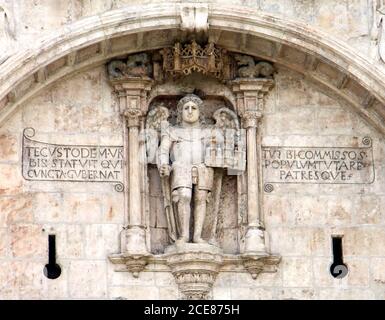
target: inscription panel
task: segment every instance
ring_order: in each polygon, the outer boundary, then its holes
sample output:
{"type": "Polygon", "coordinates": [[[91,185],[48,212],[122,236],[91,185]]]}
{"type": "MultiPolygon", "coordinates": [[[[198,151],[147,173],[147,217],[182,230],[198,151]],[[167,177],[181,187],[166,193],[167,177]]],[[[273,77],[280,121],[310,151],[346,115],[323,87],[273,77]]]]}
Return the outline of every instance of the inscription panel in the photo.
{"type": "Polygon", "coordinates": [[[375,176],[372,146],[370,138],[363,138],[363,147],[301,147],[279,146],[262,146],[262,161],[263,179],[265,186],[265,191],[270,192],[273,188],[271,184],[278,183],[302,183],[325,184],[368,184],[373,183],[375,176]]]}
{"type": "Polygon", "coordinates": [[[115,183],[115,187],[116,191],[123,191],[123,173],[124,159],[122,146],[105,146],[52,144],[31,139],[35,134],[35,130],[31,128],[26,128],[23,133],[22,160],[22,175],[26,180],[37,181],[60,181],[83,182],[104,182],[115,183]]]}

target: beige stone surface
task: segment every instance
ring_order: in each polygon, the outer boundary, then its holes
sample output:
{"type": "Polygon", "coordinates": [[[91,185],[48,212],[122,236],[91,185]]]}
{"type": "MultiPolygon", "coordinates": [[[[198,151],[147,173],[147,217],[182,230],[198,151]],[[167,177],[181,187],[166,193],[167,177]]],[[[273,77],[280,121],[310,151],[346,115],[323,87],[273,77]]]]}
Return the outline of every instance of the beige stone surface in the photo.
{"type": "Polygon", "coordinates": [[[155,284],[158,286],[171,287],[176,285],[174,277],[169,273],[167,272],[158,272],[154,273],[155,280],[155,284]]]}
{"type": "MultiPolygon", "coordinates": [[[[163,8],[164,0],[77,1],[69,0],[57,2],[42,0],[31,2],[16,0],[8,18],[15,27],[13,40],[6,44],[7,50],[18,50],[20,55],[3,62],[0,56],[0,120],[3,124],[0,129],[0,299],[181,299],[173,276],[167,271],[158,272],[144,271],[136,279],[130,272],[116,272],[107,255],[121,252],[120,237],[125,222],[124,193],[116,193],[112,184],[26,181],[21,177],[21,158],[22,130],[27,127],[35,127],[37,140],[60,144],[123,145],[122,122],[118,111],[119,103],[109,83],[104,61],[113,57],[172,44],[170,34],[175,38],[179,32],[153,31],[160,25],[177,25],[181,20],[176,5],[187,1],[169,1],[167,23],[156,8],[163,8]],[[42,271],[48,259],[48,234],[56,234],[57,257],[63,273],[57,280],[48,280],[42,271]],[[92,29],[111,18],[111,25],[104,24],[101,32],[103,39],[110,34],[136,32],[111,41],[111,45],[99,41],[92,29]],[[134,12],[157,13],[156,18],[145,23],[136,19],[134,12]],[[125,21],[113,20],[107,11],[116,8],[115,18],[123,13],[125,21]],[[6,117],[9,99],[15,99],[14,113],[6,117]],[[98,15],[95,22],[84,25],[78,19],[98,15]],[[50,40],[42,41],[43,36],[61,39],[63,45],[50,40]],[[151,27],[149,34],[141,34],[147,24],[151,27]],[[59,29],[69,22],[65,32],[59,29]],[[72,30],[80,35],[74,40],[72,30]]],[[[385,299],[385,227],[385,148],[383,136],[374,126],[383,130],[384,80],[383,62],[368,57],[371,49],[370,28],[372,22],[371,1],[359,0],[302,1],[252,0],[210,0],[210,24],[220,30],[225,20],[227,30],[210,35],[227,48],[278,61],[274,88],[268,95],[260,128],[263,145],[310,146],[348,146],[358,144],[365,135],[372,138],[376,180],[371,184],[354,185],[276,184],[272,193],[263,193],[263,208],[264,220],[271,251],[283,257],[276,273],[262,273],[254,281],[248,272],[220,272],[211,294],[214,299],[385,299]],[[343,235],[343,254],[350,273],[343,279],[332,278],[329,269],[332,259],[332,235],[343,235]],[[258,9],[250,15],[255,27],[239,18],[239,10],[258,9]],[[266,28],[267,15],[272,14],[275,22],[271,29],[266,28]],[[369,104],[372,93],[379,98],[376,109],[369,104]],[[280,46],[271,40],[273,34],[287,44],[280,46]],[[231,32],[238,27],[251,29],[245,34],[231,32]],[[235,16],[232,21],[223,17],[230,13],[235,16]],[[256,29],[261,33],[260,37],[251,36],[256,29]],[[344,83],[344,74],[348,74],[348,82],[344,83]],[[301,37],[294,37],[294,29],[301,37]]],[[[223,216],[222,245],[226,254],[238,252],[238,225],[244,217],[237,216],[237,195],[234,182],[227,182],[220,209],[223,216]]],[[[153,253],[161,253],[168,240],[165,228],[166,223],[162,208],[160,186],[155,182],[150,187],[150,225],[161,228],[151,231],[153,253]]]]}
{"type": "Polygon", "coordinates": [[[134,286],[112,287],[110,289],[109,298],[116,300],[156,300],[160,299],[160,293],[159,295],[160,288],[153,286],[154,287],[148,286],[139,286],[138,285],[134,286]]]}
{"type": "Polygon", "coordinates": [[[323,94],[319,93],[309,82],[305,81],[296,73],[292,71],[285,68],[281,68],[282,72],[277,73],[277,84],[276,88],[277,92],[277,111],[290,110],[294,111],[299,110],[304,107],[314,106],[321,103],[326,105],[325,101],[319,101],[323,98],[323,94]]]}
{"type": "MultiPolygon", "coordinates": [[[[299,185],[284,194],[274,193],[265,196],[264,209],[272,251],[285,255],[278,273],[262,274],[254,281],[248,273],[220,274],[213,290],[213,298],[218,299],[317,299],[332,287],[340,288],[347,297],[354,296],[361,287],[365,297],[371,273],[366,256],[382,254],[381,243],[383,236],[381,228],[366,228],[367,225],[376,225],[383,222],[382,204],[383,197],[375,195],[337,196],[332,189],[323,188],[321,194],[311,193],[311,187],[302,193],[299,185]],[[344,280],[336,280],[331,277],[328,270],[331,259],[331,233],[341,231],[344,235],[344,252],[350,273],[344,280]],[[355,223],[362,225],[365,229],[351,228],[355,223]],[[314,286],[326,289],[310,289],[314,286]]],[[[124,219],[122,195],[114,192],[106,193],[105,186],[102,193],[87,193],[87,187],[75,185],[76,189],[68,190],[64,183],[58,190],[54,185],[51,193],[40,192],[17,196],[11,195],[0,197],[2,234],[2,256],[10,254],[18,257],[38,256],[46,259],[47,233],[42,233],[40,227],[28,225],[35,221],[57,235],[58,259],[64,263],[62,276],[52,285],[43,278],[43,292],[40,297],[45,298],[78,297],[99,298],[107,297],[114,298],[149,297],[141,287],[156,288],[150,297],[179,298],[173,277],[168,273],[142,273],[138,279],[125,272],[115,272],[109,266],[107,274],[105,263],[92,261],[87,259],[104,259],[109,254],[119,252],[119,232],[124,219]],[[93,284],[94,277],[86,272],[81,274],[75,270],[87,270],[104,279],[101,285],[93,284]],[[82,259],[78,261],[66,261],[73,258],[82,259]],[[134,288],[135,296],[129,289],[134,288]]],[[[311,125],[312,136],[299,136],[295,125],[287,127],[286,122],[293,113],[293,122],[306,122],[294,116],[302,110],[299,104],[295,111],[289,110],[279,101],[277,109],[272,107],[269,113],[280,119],[282,127],[275,132],[283,137],[278,138],[267,130],[265,139],[267,143],[306,145],[312,143],[319,144],[316,134],[319,127],[311,125]]],[[[80,111],[81,119],[86,120],[82,125],[76,120],[68,118],[68,113],[54,115],[58,119],[67,117],[68,123],[77,124],[70,130],[75,130],[93,132],[94,127],[106,111],[86,104],[95,97],[91,95],[84,97],[85,103],[81,110],[89,110],[88,115],[80,111]]],[[[236,251],[237,218],[232,213],[236,198],[226,197],[222,204],[225,215],[225,224],[234,228],[225,230],[225,246],[230,253],[236,251]]],[[[25,123],[32,126],[61,131],[64,127],[50,125],[52,115],[43,111],[31,112],[31,116],[24,115],[25,123]]],[[[328,115],[335,121],[329,102],[325,101],[321,123],[328,123],[328,115]]],[[[328,132],[332,147],[334,135],[341,133],[350,134],[351,126],[340,126],[336,124],[336,128],[342,132],[328,132]]],[[[306,104],[319,104],[319,96],[315,92],[308,95],[306,104]]],[[[116,136],[102,137],[106,143],[121,143],[116,136]]],[[[70,96],[62,93],[54,99],[66,102],[70,96]]],[[[37,289],[30,294],[24,285],[24,296],[36,296],[37,289]]],[[[267,118],[264,123],[265,128],[276,125],[267,118]]],[[[66,136],[68,143],[75,143],[79,138],[66,136]]],[[[9,290],[3,296],[17,297],[19,293],[13,293],[9,290]]],[[[74,78],[74,85],[62,85],[66,88],[75,87],[80,80],[74,78]]],[[[85,134],[83,140],[95,141],[95,137],[89,137],[85,134]]],[[[81,81],[93,81],[91,77],[84,77],[81,81]]],[[[379,267],[375,266],[375,274],[381,274],[379,267]]],[[[17,166],[5,165],[9,168],[14,168],[17,174],[17,166]]],[[[13,153],[11,160],[18,161],[13,153]]],[[[30,106],[39,105],[35,100],[30,106]]],[[[376,154],[381,160],[379,149],[376,154]]],[[[12,186],[15,182],[6,180],[12,186]]],[[[55,142],[54,136],[49,141],[55,142]]],[[[88,90],[96,90],[91,86],[88,90]]],[[[44,97],[40,104],[44,105],[44,97]]],[[[99,104],[97,96],[95,101],[99,104]]]]}
{"type": "Polygon", "coordinates": [[[230,289],[228,288],[218,287],[214,287],[213,290],[213,299],[218,300],[230,300],[232,299],[230,289]]]}
{"type": "Polygon", "coordinates": [[[285,252],[285,255],[298,256],[308,256],[314,254],[313,248],[315,244],[313,243],[317,241],[319,246],[321,239],[316,238],[318,229],[314,228],[305,228],[307,227],[298,228],[288,227],[290,228],[278,227],[269,229],[272,231],[269,231],[271,248],[272,252],[285,252]]]}
{"type": "Polygon", "coordinates": [[[230,288],[232,284],[234,278],[238,277],[237,276],[236,274],[233,274],[229,272],[222,272],[218,274],[214,287],[215,288],[230,288]]]}
{"type": "Polygon", "coordinates": [[[15,135],[9,134],[3,133],[5,134],[0,134],[0,158],[4,161],[18,161],[18,154],[19,144],[18,137],[15,135]]]}
{"type": "Polygon", "coordinates": [[[68,268],[69,262],[61,260],[58,262],[60,263],[61,273],[60,277],[54,280],[49,279],[44,276],[42,277],[43,287],[42,291],[43,293],[43,299],[48,299],[52,300],[59,299],[65,299],[69,297],[68,284],[68,268]]]}
{"type": "Polygon", "coordinates": [[[33,209],[34,200],[33,194],[22,194],[14,196],[8,196],[0,198],[0,227],[6,227],[16,223],[29,223],[33,222],[34,218],[33,209]]]}
{"type": "Polygon", "coordinates": [[[287,223],[288,210],[288,206],[290,205],[289,199],[288,199],[283,196],[269,195],[264,196],[264,208],[265,222],[267,226],[279,225],[287,223]]]}
{"type": "Polygon", "coordinates": [[[287,133],[289,129],[291,134],[308,134],[314,131],[316,121],[314,113],[311,108],[301,107],[286,113],[282,112],[264,116],[264,118],[266,133],[270,135],[278,135],[287,133]]]}
{"type": "Polygon", "coordinates": [[[335,110],[329,109],[319,110],[317,115],[318,119],[318,128],[320,133],[325,134],[349,134],[352,130],[354,125],[352,119],[350,112],[345,112],[347,111],[340,108],[333,109],[335,110]]]}
{"type": "Polygon", "coordinates": [[[345,247],[344,251],[346,255],[378,256],[382,256],[384,252],[384,248],[381,244],[385,237],[385,233],[382,227],[375,227],[369,226],[364,228],[351,228],[345,229],[343,242],[344,240],[345,247]]]}
{"type": "Polygon", "coordinates": [[[11,252],[13,257],[21,258],[34,257],[41,257],[45,256],[46,248],[46,239],[43,235],[42,226],[35,224],[15,224],[10,226],[9,232],[11,252]]]}
{"type": "Polygon", "coordinates": [[[177,300],[180,298],[180,294],[177,287],[175,286],[171,286],[169,287],[159,287],[159,299],[168,300],[177,300]]]}
{"type": "Polygon", "coordinates": [[[234,300],[272,300],[273,298],[273,293],[271,290],[263,288],[246,288],[248,287],[240,289],[238,288],[231,288],[231,299],[234,300]]]}
{"type": "Polygon", "coordinates": [[[32,213],[33,211],[35,221],[42,223],[46,222],[50,223],[67,221],[67,213],[63,207],[63,194],[59,193],[34,193],[32,202],[33,206],[32,213]]]}
{"type": "Polygon", "coordinates": [[[256,280],[253,280],[250,274],[246,272],[233,272],[235,273],[228,272],[224,272],[219,274],[216,282],[214,288],[228,288],[249,287],[251,288],[266,287],[264,288],[282,286],[282,270],[278,270],[277,272],[273,273],[261,273],[256,280]]]}
{"type": "MultiPolygon", "coordinates": [[[[148,287],[155,286],[155,282],[157,277],[158,277],[157,272],[142,272],[138,278],[133,277],[132,273],[124,272],[115,272],[112,266],[108,266],[108,282],[109,286],[116,287],[131,286],[135,285],[138,286],[140,285],[148,287]]],[[[158,284],[157,282],[156,286],[170,286],[170,284],[158,284]]]]}
{"type": "Polygon", "coordinates": [[[7,257],[8,255],[8,247],[9,249],[8,240],[8,230],[5,228],[0,228],[0,257],[7,257]]]}
{"type": "Polygon", "coordinates": [[[101,198],[102,212],[101,218],[101,222],[106,223],[123,223],[124,219],[124,201],[123,194],[112,191],[110,194],[107,194],[101,198]]]}
{"type": "Polygon", "coordinates": [[[293,258],[283,257],[282,265],[283,269],[283,287],[311,287],[313,284],[313,280],[312,263],[311,259],[301,258],[293,258]]]}
{"type": "Polygon", "coordinates": [[[68,193],[63,196],[64,209],[66,213],[66,217],[67,221],[75,223],[98,223],[101,219],[101,209],[102,211],[101,201],[100,197],[96,194],[91,196],[85,193],[76,193],[74,194],[68,193]]]}
{"type": "Polygon", "coordinates": [[[49,91],[31,100],[28,104],[23,110],[22,115],[23,125],[26,127],[34,127],[35,123],[39,123],[46,132],[54,131],[56,126],[55,121],[55,106],[51,91],[49,91]]]}
{"type": "Polygon", "coordinates": [[[23,122],[22,117],[23,112],[19,112],[15,114],[14,114],[5,125],[1,126],[0,131],[3,135],[7,136],[10,134],[18,134],[23,122]]]}
{"type": "Polygon", "coordinates": [[[69,265],[69,275],[68,279],[69,283],[69,296],[76,299],[85,298],[106,298],[107,296],[106,262],[103,260],[82,260],[80,261],[71,261],[69,265]]]}
{"type": "Polygon", "coordinates": [[[372,225],[380,224],[384,222],[384,217],[385,211],[382,200],[383,198],[373,195],[363,195],[356,198],[356,201],[354,202],[355,208],[355,223],[360,224],[374,224],[372,225]]]}
{"type": "Polygon", "coordinates": [[[331,197],[328,202],[327,211],[327,224],[334,226],[343,224],[346,225],[350,225],[352,221],[352,217],[354,213],[354,209],[353,200],[351,197],[344,197],[341,196],[337,197],[331,197]]]}
{"type": "Polygon", "coordinates": [[[284,300],[313,300],[318,299],[318,294],[317,290],[312,289],[292,288],[283,288],[285,289],[281,289],[277,290],[276,294],[275,299],[284,300]]]}
{"type": "Polygon", "coordinates": [[[384,258],[372,258],[370,261],[371,279],[370,279],[372,283],[382,286],[382,288],[385,283],[385,275],[383,271],[383,268],[385,260],[384,258]]]}
{"type": "Polygon", "coordinates": [[[349,286],[352,287],[368,287],[369,285],[370,267],[369,260],[364,258],[362,259],[358,258],[358,259],[347,257],[344,262],[348,265],[349,269],[349,272],[347,276],[347,281],[349,286]]]}
{"type": "Polygon", "coordinates": [[[375,296],[373,291],[369,289],[320,289],[319,294],[319,299],[324,300],[371,300],[375,299],[375,296]]]}
{"type": "Polygon", "coordinates": [[[8,195],[17,194],[21,191],[23,182],[22,180],[21,171],[19,165],[4,164],[0,163],[0,195],[8,195]]]}
{"type": "Polygon", "coordinates": [[[85,256],[88,258],[98,259],[102,259],[109,255],[113,253],[118,252],[119,248],[119,233],[120,229],[118,225],[114,224],[90,224],[84,227],[85,251],[85,256]]]}
{"type": "MultiPolygon", "coordinates": [[[[93,70],[85,72],[75,76],[72,80],[58,83],[52,88],[51,95],[53,101],[61,101],[64,105],[77,107],[100,104],[102,99],[101,92],[101,85],[103,68],[93,68],[93,70]],[[80,84],[85,92],[80,95],[78,94],[80,84]],[[72,99],[77,96],[76,100],[72,99]]],[[[59,119],[68,115],[69,110],[65,108],[57,108],[56,116],[59,119]]]]}
{"type": "Polygon", "coordinates": [[[85,242],[84,227],[80,225],[66,225],[63,233],[57,233],[63,237],[65,245],[60,247],[58,242],[58,255],[63,249],[63,257],[68,258],[79,258],[85,256],[85,250],[84,246],[85,242]]]}
{"type": "Polygon", "coordinates": [[[14,279],[14,273],[11,272],[11,268],[12,262],[10,261],[1,261],[0,264],[2,272],[0,274],[0,279],[1,283],[0,288],[0,299],[4,300],[9,299],[17,299],[19,298],[18,294],[19,288],[16,284],[16,282],[14,279]]]}
{"type": "MultiPolygon", "coordinates": [[[[286,17],[298,19],[319,27],[325,30],[344,38],[350,35],[351,37],[358,36],[363,37],[368,34],[368,24],[367,20],[368,4],[364,1],[330,1],[323,3],[304,2],[300,0],[289,1],[285,3],[275,0],[266,0],[260,1],[254,0],[240,1],[223,1],[214,0],[208,1],[214,4],[223,3],[239,4],[257,8],[260,7],[264,12],[278,13],[286,17]],[[338,14],[338,19],[333,15],[330,14],[330,8],[334,8],[338,14]]],[[[38,33],[54,30],[64,23],[78,19],[83,16],[88,16],[103,12],[112,8],[117,8],[129,5],[137,5],[144,2],[139,0],[99,1],[83,1],[80,3],[70,0],[63,1],[59,4],[54,4],[49,1],[39,1],[29,5],[19,11],[14,12],[13,18],[25,23],[18,26],[19,32],[19,36],[26,33],[30,39],[38,33]],[[41,21],[36,18],[40,16],[50,17],[45,21],[41,21]]],[[[152,4],[162,2],[159,0],[151,0],[152,4]]]]}
{"type": "Polygon", "coordinates": [[[16,284],[19,289],[19,295],[20,299],[41,299],[43,296],[43,269],[41,263],[27,261],[23,262],[13,261],[12,265],[15,276],[14,281],[16,281],[16,284]]]}
{"type": "Polygon", "coordinates": [[[330,276],[330,266],[333,260],[326,258],[317,258],[313,259],[313,267],[315,286],[320,287],[333,287],[337,288],[344,289],[351,287],[355,287],[366,288],[369,286],[369,259],[363,258],[352,258],[348,257],[344,261],[348,267],[348,273],[346,277],[342,279],[334,278],[330,276]]]}
{"type": "Polygon", "coordinates": [[[288,217],[288,223],[298,226],[319,226],[324,224],[328,221],[327,217],[327,213],[325,210],[324,204],[329,202],[329,197],[321,197],[299,196],[294,195],[286,198],[286,203],[285,210],[288,217]]]}

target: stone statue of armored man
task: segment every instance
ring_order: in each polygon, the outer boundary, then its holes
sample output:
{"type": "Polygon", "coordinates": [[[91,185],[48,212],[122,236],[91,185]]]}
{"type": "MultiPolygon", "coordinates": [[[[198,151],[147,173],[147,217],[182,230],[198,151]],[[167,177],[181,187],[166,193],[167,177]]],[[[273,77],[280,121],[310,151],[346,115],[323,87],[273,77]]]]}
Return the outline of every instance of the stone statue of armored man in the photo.
{"type": "MultiPolygon", "coordinates": [[[[208,242],[201,237],[209,199],[219,202],[218,190],[213,190],[213,185],[217,185],[218,174],[214,176],[214,167],[225,168],[238,172],[244,171],[245,165],[245,154],[243,137],[240,133],[238,120],[236,114],[228,108],[222,107],[215,112],[213,118],[217,121],[214,126],[203,126],[204,119],[201,110],[203,102],[197,95],[189,94],[180,99],[177,105],[177,120],[175,126],[171,126],[167,120],[169,116],[169,110],[163,106],[159,106],[148,113],[146,125],[148,129],[157,129],[158,137],[150,135],[151,145],[159,145],[152,157],[158,168],[162,183],[165,210],[168,226],[168,231],[170,238],[178,243],[203,243],[208,242]],[[193,217],[193,229],[190,235],[190,221],[193,217]]],[[[215,204],[212,208],[219,208],[215,204]]]]}

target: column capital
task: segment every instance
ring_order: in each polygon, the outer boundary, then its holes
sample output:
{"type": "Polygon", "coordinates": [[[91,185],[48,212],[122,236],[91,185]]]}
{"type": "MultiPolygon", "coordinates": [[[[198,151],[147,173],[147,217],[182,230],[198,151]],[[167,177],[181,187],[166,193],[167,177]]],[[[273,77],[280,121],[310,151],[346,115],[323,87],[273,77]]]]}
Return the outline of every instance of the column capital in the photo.
{"type": "Polygon", "coordinates": [[[236,93],[242,92],[249,95],[267,94],[274,86],[275,82],[273,79],[261,78],[237,78],[235,79],[229,82],[229,83],[233,92],[236,93]]]}
{"type": "Polygon", "coordinates": [[[148,107],[147,102],[147,94],[151,89],[154,82],[153,80],[147,77],[127,77],[122,77],[115,79],[110,77],[110,81],[119,100],[119,107],[120,113],[125,120],[128,127],[139,127],[141,117],[145,115],[148,107]]]}
{"type": "Polygon", "coordinates": [[[262,118],[262,113],[258,111],[254,111],[248,110],[249,111],[245,111],[241,116],[242,116],[242,120],[243,126],[246,130],[246,128],[254,127],[258,127],[259,120],[262,118]]]}
{"type": "Polygon", "coordinates": [[[138,92],[146,92],[150,91],[154,82],[154,80],[148,77],[123,77],[121,78],[110,78],[110,82],[114,88],[114,91],[118,93],[118,95],[123,95],[127,94],[129,95],[134,94],[138,92]]]}
{"type": "Polygon", "coordinates": [[[128,108],[122,112],[122,115],[126,121],[127,128],[128,127],[139,127],[140,125],[140,119],[142,115],[142,113],[140,109],[138,109],[128,108]]]}
{"type": "Polygon", "coordinates": [[[237,78],[228,83],[230,86],[236,97],[236,108],[237,112],[241,117],[245,119],[246,127],[258,125],[256,119],[261,118],[263,113],[264,107],[264,98],[267,94],[274,86],[274,80],[265,78],[237,78]],[[254,119],[250,122],[249,119],[254,119]]]}

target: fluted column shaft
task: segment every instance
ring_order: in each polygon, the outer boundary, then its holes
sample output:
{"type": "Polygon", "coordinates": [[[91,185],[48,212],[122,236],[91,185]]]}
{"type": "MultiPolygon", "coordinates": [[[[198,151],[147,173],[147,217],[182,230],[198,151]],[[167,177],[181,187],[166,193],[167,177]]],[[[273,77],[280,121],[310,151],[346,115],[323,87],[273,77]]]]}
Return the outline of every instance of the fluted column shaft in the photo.
{"type": "Polygon", "coordinates": [[[122,251],[128,254],[148,254],[146,243],[145,227],[143,207],[141,193],[142,174],[139,147],[140,124],[147,111],[147,93],[151,88],[152,81],[148,79],[134,78],[126,78],[117,80],[113,82],[114,87],[119,97],[119,109],[123,119],[124,151],[126,161],[124,173],[125,191],[125,198],[124,202],[126,227],[122,235],[122,251]]]}
{"type": "Polygon", "coordinates": [[[236,95],[236,106],[238,115],[242,118],[243,127],[246,131],[246,135],[247,151],[246,155],[247,167],[247,229],[245,239],[244,253],[259,254],[265,254],[267,251],[265,241],[263,222],[263,213],[261,209],[262,196],[260,188],[261,183],[259,154],[260,146],[258,143],[258,126],[263,113],[264,103],[264,97],[274,85],[274,81],[270,79],[239,78],[231,82],[233,91],[236,95]]]}

